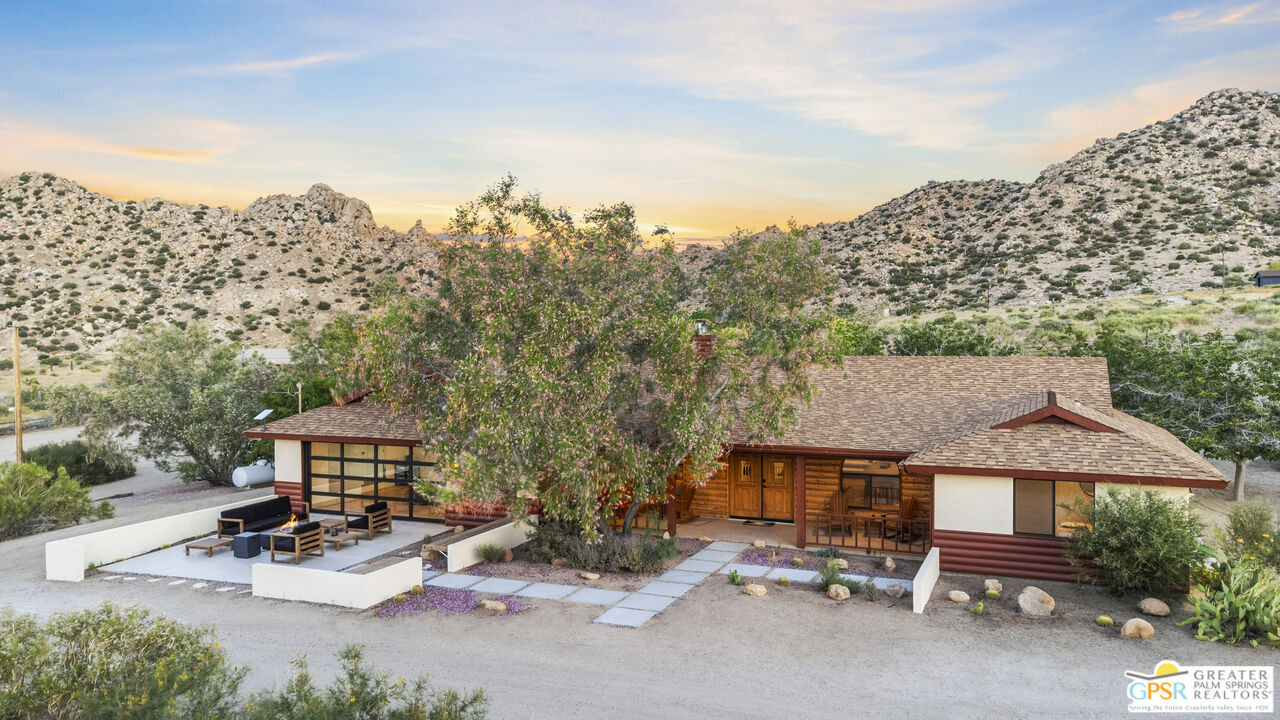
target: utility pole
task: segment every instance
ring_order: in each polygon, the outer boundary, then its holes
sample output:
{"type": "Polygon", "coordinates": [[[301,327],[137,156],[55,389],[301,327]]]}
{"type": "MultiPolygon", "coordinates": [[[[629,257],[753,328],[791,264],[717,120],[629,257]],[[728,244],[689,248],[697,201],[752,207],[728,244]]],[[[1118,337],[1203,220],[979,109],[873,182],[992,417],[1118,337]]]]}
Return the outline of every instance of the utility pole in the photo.
{"type": "Polygon", "coordinates": [[[20,342],[18,326],[15,324],[12,329],[14,389],[15,437],[15,452],[16,462],[23,463],[22,420],[22,390],[20,356],[20,342]]]}

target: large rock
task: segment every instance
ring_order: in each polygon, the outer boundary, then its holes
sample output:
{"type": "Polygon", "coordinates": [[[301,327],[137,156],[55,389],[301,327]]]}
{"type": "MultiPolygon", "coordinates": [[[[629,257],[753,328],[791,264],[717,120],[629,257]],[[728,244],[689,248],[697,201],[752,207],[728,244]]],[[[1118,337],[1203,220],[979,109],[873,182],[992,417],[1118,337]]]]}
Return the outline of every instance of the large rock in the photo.
{"type": "Polygon", "coordinates": [[[599,579],[601,577],[598,573],[586,571],[582,571],[579,575],[581,579],[589,581],[594,581],[599,579]]]}
{"type": "Polygon", "coordinates": [[[700,542],[708,543],[713,542],[712,538],[708,536],[700,536],[696,539],[700,542]]]}
{"type": "Polygon", "coordinates": [[[834,583],[828,586],[827,594],[832,600],[841,601],[848,600],[851,596],[851,592],[849,588],[841,584],[834,583]]]}
{"type": "Polygon", "coordinates": [[[766,547],[767,545],[765,541],[760,539],[757,539],[752,542],[752,546],[756,548],[762,549],[766,547]]]}
{"type": "Polygon", "coordinates": [[[951,601],[959,603],[969,603],[970,597],[966,592],[958,590],[953,590],[948,593],[948,597],[951,601]]]}
{"type": "Polygon", "coordinates": [[[1170,615],[1170,608],[1165,602],[1153,597],[1149,597],[1142,600],[1138,605],[1138,609],[1144,614],[1154,616],[1164,617],[1170,615]]]}
{"type": "Polygon", "coordinates": [[[998,593],[1002,591],[1002,585],[1000,581],[995,579],[986,579],[984,582],[984,589],[990,591],[994,591],[998,593]]]}
{"type": "Polygon", "coordinates": [[[1134,618],[1125,622],[1121,629],[1122,636],[1127,637],[1145,639],[1150,639],[1154,637],[1155,633],[1153,626],[1146,620],[1141,618],[1134,618]]]}
{"type": "Polygon", "coordinates": [[[848,561],[844,558],[832,558],[827,564],[834,563],[836,567],[840,570],[849,570],[849,565],[848,561]]]}
{"type": "Polygon", "coordinates": [[[894,584],[884,589],[884,593],[894,599],[901,599],[907,592],[906,588],[900,584],[894,584]]]}
{"type": "Polygon", "coordinates": [[[1050,616],[1056,604],[1054,598],[1044,591],[1034,586],[1026,586],[1017,597],[1019,607],[1022,613],[1036,617],[1045,617],[1050,616]]]}
{"type": "Polygon", "coordinates": [[[896,570],[896,562],[890,557],[885,557],[882,566],[885,571],[891,573],[896,570]]]}
{"type": "Polygon", "coordinates": [[[496,600],[485,599],[480,601],[479,605],[481,609],[498,613],[508,613],[508,607],[504,602],[496,600]]]}
{"type": "Polygon", "coordinates": [[[752,583],[744,586],[743,590],[744,594],[756,597],[761,597],[767,595],[767,588],[763,585],[752,583]]]}

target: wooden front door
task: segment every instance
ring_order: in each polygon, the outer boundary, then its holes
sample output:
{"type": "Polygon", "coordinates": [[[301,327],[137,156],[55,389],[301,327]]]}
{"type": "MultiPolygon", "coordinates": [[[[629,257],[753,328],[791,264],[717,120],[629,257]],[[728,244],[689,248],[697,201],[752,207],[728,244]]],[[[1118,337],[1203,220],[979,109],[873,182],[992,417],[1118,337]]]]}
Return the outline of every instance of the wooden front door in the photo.
{"type": "Polygon", "coordinates": [[[793,459],[785,456],[764,456],[762,465],[763,479],[762,504],[762,518],[774,520],[792,521],[794,517],[793,470],[793,459]]]}
{"type": "Polygon", "coordinates": [[[752,454],[735,454],[730,455],[730,516],[756,518],[761,517],[762,499],[761,456],[752,454]]]}

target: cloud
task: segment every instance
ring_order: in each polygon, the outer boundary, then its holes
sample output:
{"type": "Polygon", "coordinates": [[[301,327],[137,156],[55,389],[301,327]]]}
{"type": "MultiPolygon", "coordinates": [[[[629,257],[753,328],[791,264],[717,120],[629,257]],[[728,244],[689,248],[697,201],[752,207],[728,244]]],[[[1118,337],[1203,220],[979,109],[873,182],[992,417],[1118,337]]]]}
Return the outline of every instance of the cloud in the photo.
{"type": "Polygon", "coordinates": [[[1175,11],[1156,20],[1177,32],[1193,32],[1217,30],[1234,26],[1266,24],[1280,22],[1280,2],[1257,2],[1247,5],[1223,4],[1210,7],[1181,11],[1175,11]]]}
{"type": "Polygon", "coordinates": [[[291,74],[291,71],[309,67],[329,64],[359,57],[359,53],[343,53],[327,52],[276,60],[254,61],[202,67],[189,69],[189,74],[214,76],[219,75],[262,75],[283,76],[291,74]]]}
{"type": "MultiPolygon", "coordinates": [[[[239,135],[239,127],[218,119],[200,118],[175,119],[175,135],[188,137],[218,135],[222,143],[211,145],[200,143],[204,147],[186,147],[109,141],[62,129],[13,121],[0,116],[0,148],[9,148],[9,153],[0,153],[0,157],[37,156],[48,151],[63,151],[82,152],[170,162],[199,164],[206,163],[236,147],[233,137],[239,135]]],[[[150,137],[161,136],[162,132],[155,131],[146,133],[150,137]]]]}

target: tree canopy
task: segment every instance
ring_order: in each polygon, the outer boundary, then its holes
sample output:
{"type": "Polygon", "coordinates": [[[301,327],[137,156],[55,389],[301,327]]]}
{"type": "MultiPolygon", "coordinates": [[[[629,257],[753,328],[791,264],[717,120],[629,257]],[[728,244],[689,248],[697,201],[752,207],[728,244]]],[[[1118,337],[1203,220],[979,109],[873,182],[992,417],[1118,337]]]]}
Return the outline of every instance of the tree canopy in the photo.
{"type": "Polygon", "coordinates": [[[241,359],[238,346],[217,340],[198,324],[185,327],[154,325],[119,343],[102,390],[81,385],[52,389],[51,405],[61,421],[85,426],[81,437],[97,452],[120,457],[130,446],[140,456],[154,460],[158,469],[178,472],[184,480],[205,480],[217,485],[230,485],[232,470],[243,461],[253,442],[242,435],[263,408],[262,398],[277,382],[277,369],[258,358],[241,359]]]}
{"type": "Polygon", "coordinates": [[[818,241],[797,230],[736,236],[705,278],[689,278],[680,268],[671,238],[661,229],[649,239],[640,234],[632,207],[624,203],[597,208],[578,218],[565,209],[545,206],[537,195],[518,195],[510,177],[458,210],[438,251],[441,278],[435,295],[387,297],[359,330],[359,370],[370,379],[377,397],[416,419],[426,442],[439,455],[452,489],[442,499],[506,503],[518,512],[536,498],[552,520],[577,526],[587,537],[597,536],[617,507],[626,507],[624,532],[644,504],[667,499],[669,478],[684,464],[692,481],[700,484],[714,472],[735,424],[745,436],[761,439],[778,435],[794,422],[795,403],[813,392],[806,367],[831,358],[825,340],[826,300],[835,285],[818,241]],[[695,348],[695,309],[715,341],[695,348]]]}

